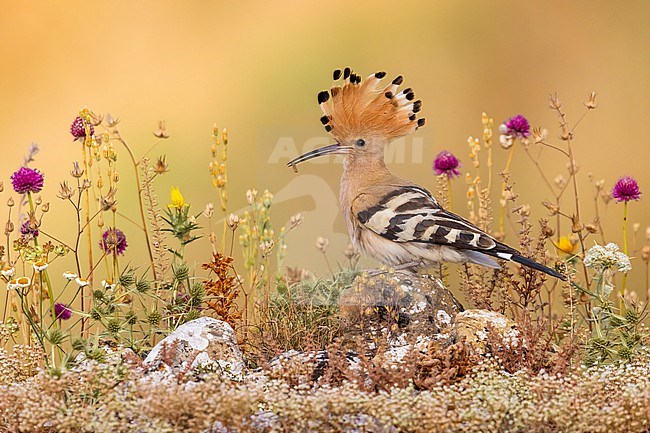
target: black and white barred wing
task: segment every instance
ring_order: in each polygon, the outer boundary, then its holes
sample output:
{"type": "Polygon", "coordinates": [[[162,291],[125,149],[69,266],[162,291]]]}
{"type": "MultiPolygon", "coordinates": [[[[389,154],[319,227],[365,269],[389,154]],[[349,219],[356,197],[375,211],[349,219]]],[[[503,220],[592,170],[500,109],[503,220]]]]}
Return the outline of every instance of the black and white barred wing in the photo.
{"type": "MultiPolygon", "coordinates": [[[[383,192],[375,191],[360,195],[353,205],[353,210],[359,222],[373,232],[394,242],[415,242],[450,246],[454,248],[480,251],[492,255],[497,255],[494,249],[501,245],[488,235],[462,218],[443,209],[427,190],[416,186],[397,186],[383,192]]],[[[501,258],[510,259],[506,256],[501,258]]],[[[386,187],[377,187],[382,189],[386,187]]]]}
{"type": "Polygon", "coordinates": [[[361,194],[353,201],[352,211],[361,224],[378,235],[395,242],[406,242],[438,245],[462,251],[471,262],[491,267],[498,267],[497,263],[492,260],[488,256],[516,262],[566,281],[562,274],[520,254],[517,250],[499,242],[461,217],[443,209],[427,190],[416,186],[392,185],[394,186],[379,186],[361,194]]]}

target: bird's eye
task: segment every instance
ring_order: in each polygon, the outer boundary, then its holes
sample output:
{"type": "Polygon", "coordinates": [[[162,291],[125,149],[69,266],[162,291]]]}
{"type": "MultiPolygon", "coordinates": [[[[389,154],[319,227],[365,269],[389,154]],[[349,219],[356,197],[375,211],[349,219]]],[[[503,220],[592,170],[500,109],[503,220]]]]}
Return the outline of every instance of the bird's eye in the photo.
{"type": "Polygon", "coordinates": [[[366,146],[365,145],[366,143],[364,139],[358,139],[355,144],[360,147],[366,146]]]}

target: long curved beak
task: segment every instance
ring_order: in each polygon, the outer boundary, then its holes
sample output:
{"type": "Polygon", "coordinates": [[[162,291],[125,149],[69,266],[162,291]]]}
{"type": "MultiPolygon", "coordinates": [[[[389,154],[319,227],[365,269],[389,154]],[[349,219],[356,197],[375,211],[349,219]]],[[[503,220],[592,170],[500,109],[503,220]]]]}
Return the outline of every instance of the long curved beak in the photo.
{"type": "Polygon", "coordinates": [[[305,153],[299,156],[291,161],[287,163],[287,166],[292,167],[297,171],[295,167],[298,164],[317,157],[330,154],[347,154],[353,148],[349,146],[343,146],[338,143],[335,143],[330,145],[319,148],[305,153]]]}

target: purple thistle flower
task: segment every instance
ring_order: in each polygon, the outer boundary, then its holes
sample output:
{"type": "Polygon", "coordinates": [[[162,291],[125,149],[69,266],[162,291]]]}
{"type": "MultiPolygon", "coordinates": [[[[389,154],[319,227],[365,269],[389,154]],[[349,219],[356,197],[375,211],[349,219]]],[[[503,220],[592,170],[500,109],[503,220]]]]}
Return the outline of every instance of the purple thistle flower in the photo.
{"type": "Polygon", "coordinates": [[[119,229],[115,228],[110,228],[103,233],[102,239],[99,244],[102,249],[106,254],[110,254],[114,252],[119,255],[123,254],[127,247],[127,242],[125,234],[119,229]]]}
{"type": "Polygon", "coordinates": [[[56,303],[54,306],[55,317],[60,320],[67,320],[71,318],[72,314],[72,312],[66,304],[60,303],[56,303]]]}
{"type": "Polygon", "coordinates": [[[31,221],[27,220],[22,224],[20,228],[20,232],[23,236],[31,238],[31,237],[35,237],[39,236],[39,231],[37,225],[36,227],[32,227],[31,221]]]}
{"type": "Polygon", "coordinates": [[[505,134],[506,134],[515,138],[526,138],[531,135],[530,130],[530,125],[527,119],[522,115],[517,115],[512,117],[504,123],[505,127],[505,134]]]}
{"type": "Polygon", "coordinates": [[[441,151],[435,158],[433,168],[437,175],[446,174],[450,178],[461,175],[457,168],[460,166],[459,160],[451,153],[447,151],[441,151]]]}
{"type": "Polygon", "coordinates": [[[29,192],[33,193],[37,193],[42,190],[44,182],[44,176],[40,171],[26,167],[22,167],[11,176],[12,186],[17,193],[22,194],[29,192]]]}
{"type": "MultiPolygon", "coordinates": [[[[82,117],[77,116],[70,127],[70,131],[75,140],[83,140],[86,136],[85,123],[82,117]]],[[[94,133],[94,128],[92,124],[89,127],[90,134],[93,135],[94,133]]]]}
{"type": "Polygon", "coordinates": [[[637,181],[633,178],[629,176],[623,176],[617,181],[612,190],[611,194],[613,198],[617,200],[617,202],[627,202],[631,200],[639,200],[641,193],[637,181]]]}

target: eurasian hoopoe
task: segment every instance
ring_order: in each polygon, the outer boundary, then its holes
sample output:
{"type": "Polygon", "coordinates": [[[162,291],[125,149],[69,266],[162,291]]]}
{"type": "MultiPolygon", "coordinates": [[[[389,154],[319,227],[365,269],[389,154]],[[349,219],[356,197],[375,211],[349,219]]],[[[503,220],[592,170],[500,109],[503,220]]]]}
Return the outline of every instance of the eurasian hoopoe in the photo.
{"type": "Polygon", "coordinates": [[[330,154],[344,154],[340,189],[340,205],[352,243],[357,249],[383,263],[398,268],[415,269],[434,265],[440,262],[473,263],[498,269],[498,264],[492,257],[516,262],[561,279],[566,278],[558,272],[521,255],[519,251],[500,242],[462,218],[442,208],[429,191],[407,180],[395,176],[387,169],[384,159],[384,147],[394,139],[409,134],[425,124],[425,119],[415,118],[421,107],[421,100],[414,101],[414,92],[409,88],[397,91],[404,79],[400,75],[384,88],[379,86],[386,73],[381,71],[371,75],[364,81],[349,69],[334,71],[333,77],[336,82],[342,77],[344,82],[318,94],[318,102],[324,114],[320,119],[326,130],[336,139],[336,143],[305,153],[287,164],[295,169],[295,165],[315,157],[330,154]]]}

